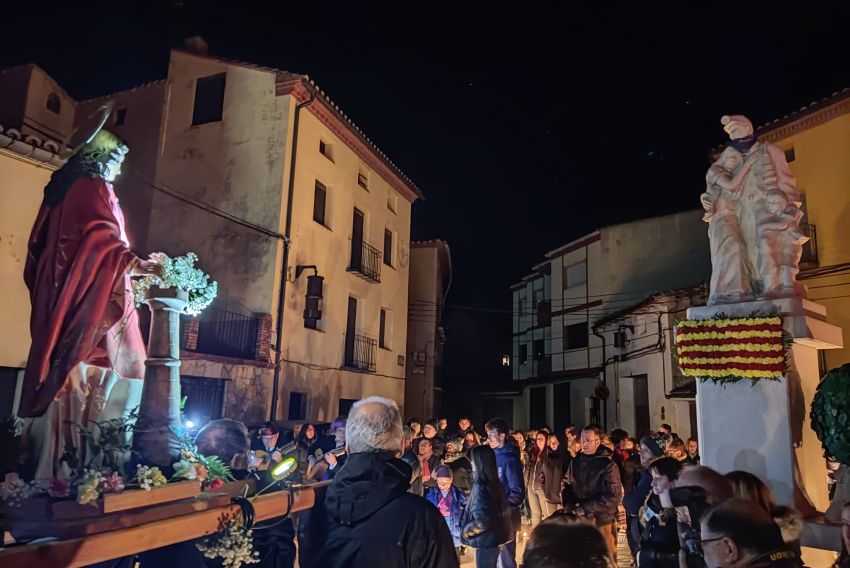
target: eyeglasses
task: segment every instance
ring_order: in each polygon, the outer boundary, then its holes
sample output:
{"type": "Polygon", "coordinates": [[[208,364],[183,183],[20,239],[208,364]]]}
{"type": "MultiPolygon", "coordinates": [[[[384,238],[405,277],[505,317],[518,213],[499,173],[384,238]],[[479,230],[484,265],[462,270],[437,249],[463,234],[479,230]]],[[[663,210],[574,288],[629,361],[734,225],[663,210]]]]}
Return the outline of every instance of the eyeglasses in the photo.
{"type": "Polygon", "coordinates": [[[727,538],[727,535],[722,535],[722,536],[704,539],[700,539],[700,545],[703,546],[707,543],[718,541],[723,540],[721,539],[727,538]]]}

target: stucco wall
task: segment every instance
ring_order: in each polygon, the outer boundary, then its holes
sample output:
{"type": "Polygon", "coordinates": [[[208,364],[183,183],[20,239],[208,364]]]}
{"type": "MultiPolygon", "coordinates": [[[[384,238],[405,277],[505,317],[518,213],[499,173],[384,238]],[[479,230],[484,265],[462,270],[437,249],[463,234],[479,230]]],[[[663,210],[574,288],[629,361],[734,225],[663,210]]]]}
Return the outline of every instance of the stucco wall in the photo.
{"type": "MultiPolygon", "coordinates": [[[[846,159],[850,145],[850,114],[845,114],[777,142],[783,150],[794,149],[795,159],[790,165],[798,186],[805,196],[808,213],[807,220],[816,227],[819,266],[824,267],[850,262],[850,249],[845,242],[850,224],[850,162],[846,159]]],[[[850,270],[839,274],[803,280],[809,288],[809,298],[826,306],[830,323],[841,326],[845,337],[850,337],[850,270]]],[[[827,368],[834,368],[850,361],[850,343],[842,349],[825,350],[827,368]]]]}
{"type": "MultiPolygon", "coordinates": [[[[327,389],[316,393],[317,400],[324,401],[334,392],[336,377],[343,377],[340,388],[369,394],[392,393],[399,404],[403,404],[405,366],[399,363],[399,355],[406,358],[411,204],[374,171],[369,171],[369,190],[360,187],[357,182],[359,168],[366,168],[357,155],[306,108],[300,118],[293,210],[292,238],[284,324],[284,359],[298,363],[310,363],[313,380],[327,384],[327,389]],[[358,298],[356,331],[378,339],[381,307],[388,311],[391,321],[387,335],[389,349],[377,348],[376,374],[339,372],[343,357],[349,296],[358,298]],[[368,281],[347,270],[350,261],[353,211],[356,207],[365,214],[364,240],[382,251],[385,227],[394,232],[393,267],[381,263],[381,283],[368,281]],[[317,330],[305,328],[303,318],[308,272],[294,280],[294,268],[299,265],[317,265],[320,276],[325,278],[321,309],[323,314],[317,330]],[[324,226],[313,220],[314,191],[317,179],[326,187],[326,217],[324,226]],[[319,141],[332,145],[333,162],[319,152],[319,141]],[[397,212],[392,212],[387,205],[388,195],[397,196],[397,212]],[[347,380],[363,383],[362,388],[345,384],[347,380]]],[[[302,371],[291,376],[284,373],[283,387],[297,390],[302,371]]],[[[286,409],[286,396],[280,400],[280,407],[286,409]]],[[[316,402],[321,407],[329,408],[326,402],[316,402]]]]}
{"type": "Polygon", "coordinates": [[[114,102],[114,111],[104,127],[123,139],[130,149],[122,168],[122,174],[115,180],[114,187],[124,213],[128,237],[132,249],[143,258],[153,251],[147,248],[147,239],[154,192],[155,168],[159,145],[163,108],[165,100],[165,82],[160,82],[110,96],[80,103],[77,111],[78,119],[86,116],[108,101],[114,102]],[[125,110],[124,124],[116,124],[117,112],[120,108],[125,110]]]}
{"type": "Polygon", "coordinates": [[[23,273],[27,251],[27,242],[42,199],[43,190],[53,170],[38,163],[17,157],[11,153],[0,150],[0,199],[0,312],[3,316],[4,325],[0,329],[0,366],[25,367],[31,341],[29,331],[30,305],[29,294],[23,280],[23,273]]]}
{"type": "MultiPolygon", "coordinates": [[[[275,96],[275,74],[233,65],[173,50],[165,92],[166,106],[160,154],[156,170],[156,183],[174,189],[198,202],[209,204],[249,222],[276,232],[279,227],[290,98],[275,96]],[[227,72],[222,121],[192,126],[196,79],[227,72]]],[[[197,207],[183,203],[161,192],[154,192],[147,248],[177,256],[191,250],[198,253],[200,266],[218,280],[220,295],[229,297],[255,312],[272,313],[275,278],[279,241],[197,207]]]]}

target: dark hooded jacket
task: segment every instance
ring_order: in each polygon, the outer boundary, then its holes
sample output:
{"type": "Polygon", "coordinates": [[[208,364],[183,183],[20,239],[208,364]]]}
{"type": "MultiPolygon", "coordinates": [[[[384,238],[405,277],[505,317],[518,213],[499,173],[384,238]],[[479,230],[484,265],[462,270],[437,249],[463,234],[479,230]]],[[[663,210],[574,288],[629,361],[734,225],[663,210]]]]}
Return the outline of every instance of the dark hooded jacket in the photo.
{"type": "Polygon", "coordinates": [[[560,449],[556,450],[552,450],[547,447],[540,465],[537,481],[542,489],[547,502],[556,504],[560,504],[561,500],[561,481],[568,466],[567,456],[560,449]]]}
{"type": "Polygon", "coordinates": [[[580,506],[586,514],[591,515],[599,526],[613,522],[617,516],[618,507],[623,497],[623,490],[617,465],[613,462],[611,450],[600,445],[596,452],[591,455],[580,453],[572,460],[565,476],[562,494],[562,502],[565,508],[580,506]]]}
{"type": "Polygon", "coordinates": [[[403,461],[386,454],[357,453],[350,455],[345,466],[341,469],[328,489],[323,509],[324,521],[320,527],[321,533],[312,535],[314,565],[302,568],[362,568],[378,566],[382,568],[458,568],[458,560],[448,528],[438,509],[422,498],[408,493],[412,472],[410,466],[403,461]]]}
{"type": "Polygon", "coordinates": [[[476,548],[495,548],[512,540],[513,527],[512,510],[508,505],[502,489],[496,482],[486,484],[473,480],[472,490],[461,519],[461,534],[463,544],[476,548]]]}

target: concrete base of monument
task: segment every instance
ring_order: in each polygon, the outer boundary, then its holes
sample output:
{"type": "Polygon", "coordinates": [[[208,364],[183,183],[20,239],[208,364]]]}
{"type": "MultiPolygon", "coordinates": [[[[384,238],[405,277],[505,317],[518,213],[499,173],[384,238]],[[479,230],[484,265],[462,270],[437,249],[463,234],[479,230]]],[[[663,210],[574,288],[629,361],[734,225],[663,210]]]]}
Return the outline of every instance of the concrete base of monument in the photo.
{"type": "Polygon", "coordinates": [[[807,518],[819,516],[829,505],[827,490],[827,473],[822,447],[810,425],[809,411],[814,394],[821,377],[817,350],[843,347],[841,329],[827,322],[826,307],[801,298],[786,298],[773,300],[691,308],[688,312],[688,319],[707,319],[721,314],[731,317],[744,317],[756,314],[779,313],[783,318],[783,328],[793,340],[787,374],[779,380],[743,381],[722,385],[707,381],[698,381],[696,400],[700,450],[703,464],[725,473],[735,470],[745,470],[759,476],[770,488],[777,503],[797,507],[807,518]]]}

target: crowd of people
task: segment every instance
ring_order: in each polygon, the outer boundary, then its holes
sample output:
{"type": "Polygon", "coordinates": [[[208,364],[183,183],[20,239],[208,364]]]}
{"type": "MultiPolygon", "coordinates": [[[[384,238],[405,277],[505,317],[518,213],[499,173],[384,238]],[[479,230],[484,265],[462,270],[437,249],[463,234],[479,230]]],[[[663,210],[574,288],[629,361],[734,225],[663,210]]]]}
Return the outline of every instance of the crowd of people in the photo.
{"type": "MultiPolygon", "coordinates": [[[[723,475],[701,464],[696,440],[681,440],[665,425],[638,440],[619,428],[607,433],[592,425],[579,429],[568,425],[560,434],[547,427],[525,432],[512,430],[504,419],[489,420],[479,433],[465,416],[450,431],[446,420],[410,421],[403,425],[397,404],[387,398],[371,397],[354,403],[349,415],[336,418],[325,436],[315,424],[303,425],[293,444],[280,444],[280,434],[272,423],[262,426],[252,440],[243,424],[227,419],[210,422],[197,434],[198,449],[206,455],[215,455],[231,465],[237,478],[256,477],[260,454],[276,463],[288,452],[299,457],[298,482],[331,481],[316,491],[316,504],[293,517],[285,516],[265,522],[252,536],[260,566],[293,567],[297,557],[300,568],[350,568],[365,567],[456,568],[465,556],[473,558],[477,568],[610,568],[628,563],[639,568],[788,568],[802,566],[799,541],[803,520],[798,512],[775,503],[766,484],[750,472],[736,471],[723,475]],[[617,559],[618,535],[625,532],[630,557],[617,559]],[[517,558],[516,542],[528,538],[521,558],[517,558]]],[[[190,567],[206,565],[194,547],[183,544],[139,555],[140,566],[152,566],[164,558],[190,567]]],[[[834,566],[850,568],[850,507],[843,510],[844,550],[834,566]]]]}

